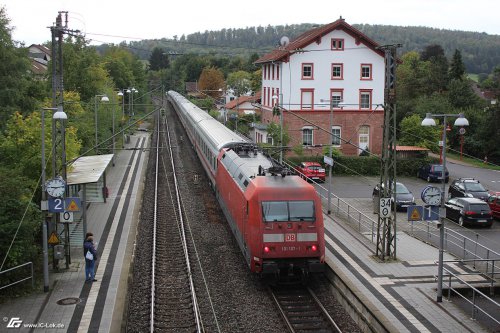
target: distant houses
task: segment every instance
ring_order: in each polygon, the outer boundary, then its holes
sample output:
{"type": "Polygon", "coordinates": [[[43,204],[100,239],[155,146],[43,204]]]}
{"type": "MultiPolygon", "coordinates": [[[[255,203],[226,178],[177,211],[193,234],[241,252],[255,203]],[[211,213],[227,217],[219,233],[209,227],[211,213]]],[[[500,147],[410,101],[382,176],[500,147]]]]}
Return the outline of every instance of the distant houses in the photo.
{"type": "Polygon", "coordinates": [[[31,70],[34,76],[38,79],[43,80],[47,80],[48,70],[48,64],[51,58],[51,50],[45,46],[41,45],[33,44],[28,48],[29,53],[29,57],[31,62],[31,70]]]}

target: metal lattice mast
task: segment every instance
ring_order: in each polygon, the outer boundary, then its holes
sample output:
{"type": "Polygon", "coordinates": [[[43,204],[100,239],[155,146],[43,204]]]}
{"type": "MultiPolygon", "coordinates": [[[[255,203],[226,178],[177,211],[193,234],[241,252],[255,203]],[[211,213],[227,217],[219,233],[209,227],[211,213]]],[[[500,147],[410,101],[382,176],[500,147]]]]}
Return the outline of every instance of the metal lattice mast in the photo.
{"type": "Polygon", "coordinates": [[[381,260],[396,259],[396,209],[395,200],[396,193],[395,189],[396,177],[396,89],[396,49],[402,45],[398,44],[396,45],[388,45],[379,47],[385,52],[385,67],[386,71],[385,78],[384,105],[384,114],[383,137],[381,165],[380,180],[380,198],[392,198],[392,212],[386,217],[382,217],[379,211],[377,230],[377,245],[376,254],[381,260]]]}

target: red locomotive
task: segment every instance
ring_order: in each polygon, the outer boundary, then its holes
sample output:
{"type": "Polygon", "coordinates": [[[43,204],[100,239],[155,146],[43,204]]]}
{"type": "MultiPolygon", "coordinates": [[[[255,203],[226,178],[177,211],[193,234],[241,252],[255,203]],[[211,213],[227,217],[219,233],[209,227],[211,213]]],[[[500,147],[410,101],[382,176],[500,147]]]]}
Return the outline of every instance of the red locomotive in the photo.
{"type": "Polygon", "coordinates": [[[308,273],[323,271],[325,250],[323,217],[321,201],[313,186],[297,176],[288,174],[269,157],[257,149],[255,145],[232,131],[200,109],[176,92],[171,91],[167,93],[168,99],[178,114],[209,177],[219,202],[248,265],[252,272],[279,275],[299,274],[306,277],[308,273]]]}

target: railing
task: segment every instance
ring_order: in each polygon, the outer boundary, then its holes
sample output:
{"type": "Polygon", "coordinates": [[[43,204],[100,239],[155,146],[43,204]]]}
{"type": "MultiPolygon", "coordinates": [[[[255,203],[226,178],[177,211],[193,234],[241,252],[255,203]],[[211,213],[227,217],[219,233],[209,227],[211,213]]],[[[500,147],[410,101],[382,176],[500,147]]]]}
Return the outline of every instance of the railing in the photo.
{"type": "Polygon", "coordinates": [[[6,273],[11,272],[15,270],[20,269],[24,267],[29,265],[30,267],[31,275],[29,276],[13,282],[7,285],[3,286],[0,287],[0,290],[5,289],[12,286],[20,283],[30,279],[32,280],[32,286],[34,289],[34,274],[33,263],[31,262],[27,262],[27,263],[13,267],[9,269],[0,272],[0,276],[6,273]]]}
{"type": "Polygon", "coordinates": [[[444,266],[445,274],[448,278],[448,300],[450,300],[452,292],[453,293],[460,297],[471,306],[471,315],[473,320],[475,320],[478,313],[485,315],[485,316],[500,325],[500,304],[476,288],[472,285],[462,279],[457,275],[452,272],[445,267],[444,266]],[[468,292],[472,292],[472,296],[471,299],[461,294],[457,286],[466,287],[468,292]],[[481,306],[477,304],[478,300],[479,300],[486,305],[481,306]],[[455,282],[458,282],[458,286],[457,285],[452,285],[452,279],[455,279],[455,282]]]}
{"type": "MultiPolygon", "coordinates": [[[[498,263],[500,260],[500,253],[490,249],[483,245],[478,241],[465,236],[452,229],[444,227],[445,232],[444,241],[444,248],[447,252],[451,253],[465,261],[472,262],[475,269],[480,268],[484,274],[489,274],[490,271],[496,272],[493,278],[495,279],[500,270],[498,263]]],[[[410,235],[423,241],[435,244],[439,241],[439,230],[434,222],[426,221],[412,221],[410,229],[410,235]]],[[[478,234],[475,238],[479,238],[478,234]]]]}
{"type": "MultiPolygon", "coordinates": [[[[366,236],[374,243],[376,242],[377,232],[377,226],[378,222],[345,201],[334,194],[330,192],[332,205],[333,206],[332,213],[347,220],[348,223],[352,226],[360,233],[366,236]]],[[[323,199],[328,200],[327,196],[322,193],[327,193],[327,189],[298,171],[294,171],[305,179],[316,184],[323,191],[317,191],[318,195],[323,199]]],[[[291,164],[284,162],[285,165],[292,170],[295,170],[291,164]]]]}

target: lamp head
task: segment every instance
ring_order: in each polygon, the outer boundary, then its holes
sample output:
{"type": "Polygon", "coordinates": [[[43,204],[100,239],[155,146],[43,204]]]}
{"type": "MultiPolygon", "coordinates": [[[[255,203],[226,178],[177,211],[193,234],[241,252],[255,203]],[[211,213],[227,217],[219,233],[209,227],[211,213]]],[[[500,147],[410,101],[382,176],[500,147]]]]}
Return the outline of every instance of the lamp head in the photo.
{"type": "Polygon", "coordinates": [[[425,118],[422,122],[421,125],[424,126],[436,126],[436,122],[435,121],[432,117],[430,113],[427,113],[425,118]]]}
{"type": "Polygon", "coordinates": [[[469,121],[465,118],[463,114],[460,114],[458,118],[455,120],[454,125],[455,126],[469,126],[469,121]]]}
{"type": "Polygon", "coordinates": [[[59,106],[53,116],[53,119],[56,120],[67,120],[67,115],[63,110],[62,106],[59,106]]]}
{"type": "Polygon", "coordinates": [[[122,91],[119,91],[117,94],[117,96],[123,96],[124,95],[122,91]]]}
{"type": "Polygon", "coordinates": [[[278,100],[278,96],[277,95],[273,95],[272,97],[273,101],[277,102],[276,101],[278,100]]]}
{"type": "Polygon", "coordinates": [[[105,95],[101,97],[101,101],[104,102],[109,102],[109,98],[105,95]]]}

